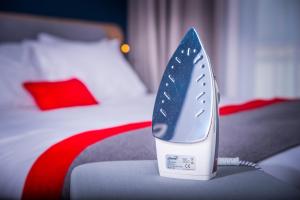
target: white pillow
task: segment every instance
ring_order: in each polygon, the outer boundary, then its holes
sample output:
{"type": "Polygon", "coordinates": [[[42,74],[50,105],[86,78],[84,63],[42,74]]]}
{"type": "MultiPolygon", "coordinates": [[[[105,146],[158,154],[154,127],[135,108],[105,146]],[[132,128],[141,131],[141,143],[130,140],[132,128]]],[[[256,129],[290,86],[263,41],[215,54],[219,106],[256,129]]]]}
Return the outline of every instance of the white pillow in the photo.
{"type": "Polygon", "coordinates": [[[23,59],[24,49],[22,44],[20,43],[6,42],[8,43],[1,43],[0,46],[0,56],[1,56],[14,60],[21,61],[23,59]]]}
{"type": "Polygon", "coordinates": [[[119,50],[119,44],[117,40],[106,40],[90,43],[92,42],[72,42],[65,40],[67,41],[38,43],[32,44],[37,65],[44,73],[44,78],[48,80],[66,79],[72,77],[76,77],[84,82],[96,98],[100,101],[119,98],[120,99],[139,96],[146,94],[146,88],[134,72],[119,50]]]}
{"type": "Polygon", "coordinates": [[[28,80],[32,80],[39,77],[39,72],[35,70],[30,60],[32,55],[25,43],[20,43],[18,44],[14,43],[8,44],[0,45],[0,93],[0,107],[12,108],[13,107],[21,107],[34,106],[35,104],[33,100],[29,94],[23,89],[22,84],[28,80]]]}

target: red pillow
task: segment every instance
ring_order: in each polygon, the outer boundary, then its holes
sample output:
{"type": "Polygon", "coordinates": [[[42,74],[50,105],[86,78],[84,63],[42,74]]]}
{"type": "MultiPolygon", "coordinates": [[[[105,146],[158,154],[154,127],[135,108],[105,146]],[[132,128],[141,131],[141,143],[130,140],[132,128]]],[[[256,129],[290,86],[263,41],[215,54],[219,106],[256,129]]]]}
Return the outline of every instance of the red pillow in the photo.
{"type": "Polygon", "coordinates": [[[38,106],[42,110],[48,110],[58,108],[77,106],[92,105],[99,104],[96,100],[85,85],[79,80],[74,78],[68,80],[62,81],[51,81],[31,82],[27,82],[23,83],[24,88],[31,94],[38,106]]]}

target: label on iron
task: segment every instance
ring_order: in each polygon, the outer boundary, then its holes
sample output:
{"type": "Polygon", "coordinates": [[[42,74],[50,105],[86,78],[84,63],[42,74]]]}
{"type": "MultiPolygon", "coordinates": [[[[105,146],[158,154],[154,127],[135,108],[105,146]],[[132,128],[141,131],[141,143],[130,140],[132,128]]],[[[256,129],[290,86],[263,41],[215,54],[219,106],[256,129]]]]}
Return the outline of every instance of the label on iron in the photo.
{"type": "Polygon", "coordinates": [[[194,170],[196,169],[195,158],[193,156],[181,155],[166,155],[166,166],[168,169],[183,170],[194,170]]]}

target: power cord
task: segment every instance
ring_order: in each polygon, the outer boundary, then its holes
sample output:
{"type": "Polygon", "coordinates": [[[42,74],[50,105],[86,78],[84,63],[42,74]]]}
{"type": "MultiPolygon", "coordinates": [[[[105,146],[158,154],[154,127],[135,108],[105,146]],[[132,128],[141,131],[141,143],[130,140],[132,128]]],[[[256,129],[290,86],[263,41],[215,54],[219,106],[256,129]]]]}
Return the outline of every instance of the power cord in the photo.
{"type": "Polygon", "coordinates": [[[242,166],[253,167],[257,169],[261,169],[258,164],[257,164],[253,162],[242,160],[239,159],[239,157],[219,157],[218,160],[218,165],[223,166],[242,166]]]}

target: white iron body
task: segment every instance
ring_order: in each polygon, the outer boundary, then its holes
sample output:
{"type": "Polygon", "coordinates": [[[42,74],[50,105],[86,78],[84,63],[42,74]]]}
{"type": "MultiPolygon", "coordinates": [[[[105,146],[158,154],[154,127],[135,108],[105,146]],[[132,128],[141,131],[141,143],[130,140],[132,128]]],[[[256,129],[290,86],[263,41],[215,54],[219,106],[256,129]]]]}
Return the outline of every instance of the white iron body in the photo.
{"type": "Polygon", "coordinates": [[[217,84],[207,55],[195,30],[191,29],[187,33],[181,42],[168,64],[163,76],[156,99],[153,115],[152,126],[153,135],[155,137],[159,174],[164,177],[185,179],[198,180],[208,180],[216,176],[218,148],[219,116],[218,110],[219,94],[217,84]]]}
{"type": "MultiPolygon", "coordinates": [[[[218,134],[216,125],[217,121],[215,120],[217,116],[213,116],[211,120],[209,131],[206,138],[202,141],[194,143],[174,143],[155,138],[157,157],[159,172],[160,176],[172,178],[186,179],[195,180],[208,180],[212,178],[216,175],[217,156],[217,140],[218,134]],[[167,159],[168,155],[172,155],[183,156],[183,158],[190,157],[194,158],[194,169],[189,162],[182,164],[182,169],[171,169],[167,167],[167,159]]],[[[215,104],[214,108],[217,108],[217,97],[215,98],[215,104]]]]}

